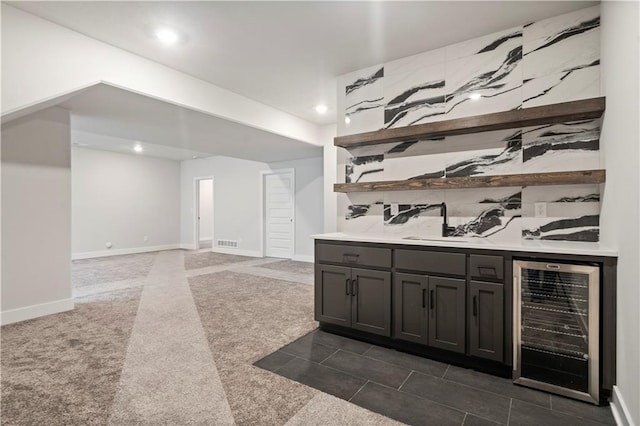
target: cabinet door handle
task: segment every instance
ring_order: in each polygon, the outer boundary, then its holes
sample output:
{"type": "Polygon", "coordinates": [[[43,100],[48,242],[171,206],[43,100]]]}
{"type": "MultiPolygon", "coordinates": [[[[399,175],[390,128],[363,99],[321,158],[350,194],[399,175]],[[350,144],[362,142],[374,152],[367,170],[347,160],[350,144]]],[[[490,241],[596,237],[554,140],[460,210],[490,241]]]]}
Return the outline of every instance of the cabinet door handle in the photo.
{"type": "Polygon", "coordinates": [[[357,292],[358,282],[357,278],[354,280],[352,280],[352,286],[353,284],[352,291],[352,295],[355,296],[356,296],[357,292]]]}
{"type": "Polygon", "coordinates": [[[422,307],[423,309],[426,308],[426,289],[423,289],[422,292],[422,307]]]}
{"type": "Polygon", "coordinates": [[[346,280],[346,295],[350,295],[350,283],[351,281],[348,277],[346,280]]]}
{"type": "Polygon", "coordinates": [[[477,317],[478,311],[477,300],[477,296],[474,295],[473,298],[473,316],[476,317],[477,317]]]}
{"type": "Polygon", "coordinates": [[[430,290],[430,296],[429,294],[430,302],[430,308],[432,311],[435,307],[435,303],[434,290],[430,290]]]}

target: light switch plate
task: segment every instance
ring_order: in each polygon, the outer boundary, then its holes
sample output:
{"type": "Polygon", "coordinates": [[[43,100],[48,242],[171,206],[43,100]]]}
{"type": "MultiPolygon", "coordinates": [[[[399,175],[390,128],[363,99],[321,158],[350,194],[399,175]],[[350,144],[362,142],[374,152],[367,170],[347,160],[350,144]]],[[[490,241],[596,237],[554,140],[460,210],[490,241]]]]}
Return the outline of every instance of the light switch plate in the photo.
{"type": "Polygon", "coordinates": [[[547,217],[547,203],[541,202],[534,204],[534,208],[535,212],[534,213],[535,217],[540,217],[542,218],[547,217]]]}

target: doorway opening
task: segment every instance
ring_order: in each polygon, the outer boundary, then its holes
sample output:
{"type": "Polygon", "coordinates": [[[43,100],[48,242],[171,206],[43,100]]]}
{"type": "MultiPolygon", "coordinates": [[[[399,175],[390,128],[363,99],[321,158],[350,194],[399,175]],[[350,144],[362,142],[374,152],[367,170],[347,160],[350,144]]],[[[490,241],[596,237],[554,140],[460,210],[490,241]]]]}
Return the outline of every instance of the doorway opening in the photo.
{"type": "Polygon", "coordinates": [[[295,174],[293,168],[261,172],[263,218],[261,222],[262,228],[261,236],[262,244],[262,256],[292,259],[294,255],[295,229],[295,174]]]}
{"type": "Polygon", "coordinates": [[[213,177],[205,177],[203,178],[196,178],[195,183],[195,239],[195,249],[212,249],[214,238],[214,216],[213,212],[214,192],[213,177]]]}

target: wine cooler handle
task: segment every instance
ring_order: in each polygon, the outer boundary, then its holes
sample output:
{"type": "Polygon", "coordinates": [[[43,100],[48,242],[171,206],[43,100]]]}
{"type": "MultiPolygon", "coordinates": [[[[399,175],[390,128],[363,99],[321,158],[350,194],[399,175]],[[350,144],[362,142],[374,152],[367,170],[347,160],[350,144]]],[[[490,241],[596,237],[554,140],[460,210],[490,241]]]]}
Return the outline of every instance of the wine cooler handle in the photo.
{"type": "Polygon", "coordinates": [[[560,269],[560,265],[554,264],[547,264],[546,267],[547,269],[554,270],[558,270],[560,269]]]}

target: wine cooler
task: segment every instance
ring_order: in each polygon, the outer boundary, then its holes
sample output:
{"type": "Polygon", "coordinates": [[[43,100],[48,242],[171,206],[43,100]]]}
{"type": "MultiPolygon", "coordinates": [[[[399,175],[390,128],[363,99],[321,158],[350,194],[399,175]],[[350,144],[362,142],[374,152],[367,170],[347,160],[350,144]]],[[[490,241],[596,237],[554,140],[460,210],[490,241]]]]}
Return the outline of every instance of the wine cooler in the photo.
{"type": "Polygon", "coordinates": [[[599,400],[599,300],[600,274],[598,266],[576,265],[514,260],[514,371],[513,378],[515,383],[598,404],[599,400]]]}

